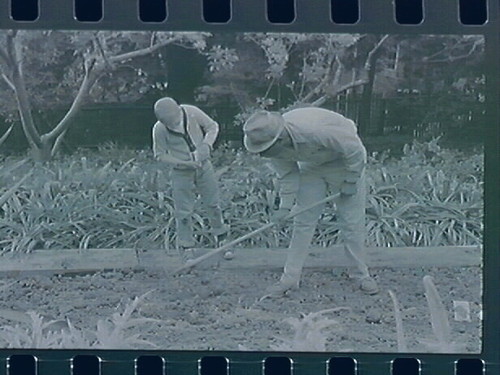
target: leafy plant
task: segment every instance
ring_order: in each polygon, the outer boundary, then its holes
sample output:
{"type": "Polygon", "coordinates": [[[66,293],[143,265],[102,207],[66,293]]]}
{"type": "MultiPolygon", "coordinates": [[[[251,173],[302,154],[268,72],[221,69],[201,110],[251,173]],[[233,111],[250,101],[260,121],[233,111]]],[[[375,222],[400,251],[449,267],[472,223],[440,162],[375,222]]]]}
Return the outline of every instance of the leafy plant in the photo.
{"type": "Polygon", "coordinates": [[[407,352],[408,348],[405,336],[401,311],[397,298],[394,292],[388,291],[389,294],[393,303],[396,324],[397,340],[398,352],[407,352]]]}
{"type": "Polygon", "coordinates": [[[274,344],[270,346],[272,350],[281,351],[326,351],[326,344],[328,336],[325,332],[326,329],[339,324],[337,320],[325,317],[325,314],[342,310],[349,310],[349,308],[341,307],[337,308],[329,309],[307,314],[301,314],[301,319],[293,318],[288,318],[283,321],[292,326],[294,333],[292,338],[281,338],[277,337],[278,344],[274,344]]]}
{"type": "Polygon", "coordinates": [[[151,293],[150,291],[135,299],[127,304],[123,313],[114,313],[110,318],[104,319],[100,319],[97,323],[97,329],[95,333],[96,340],[92,347],[108,349],[128,349],[136,347],[140,345],[156,346],[152,343],[140,338],[141,334],[135,334],[131,335],[127,334],[127,330],[136,327],[145,323],[156,322],[157,320],[143,317],[137,318],[132,318],[132,315],[140,304],[142,303],[147,295],[151,293]]]}
{"type": "Polygon", "coordinates": [[[14,326],[5,326],[0,328],[1,333],[0,340],[3,340],[6,347],[13,348],[61,348],[63,335],[61,331],[54,331],[49,328],[62,321],[54,320],[45,321],[47,320],[45,318],[36,312],[31,311],[26,313],[32,321],[29,327],[24,327],[18,324],[14,326]]]}
{"type": "Polygon", "coordinates": [[[116,312],[109,318],[99,319],[95,331],[81,329],[74,326],[69,320],[48,320],[40,314],[32,311],[27,313],[30,319],[29,323],[23,323],[12,326],[0,326],[0,343],[4,342],[2,347],[13,348],[62,348],[66,349],[75,348],[83,349],[88,348],[111,349],[131,349],[146,346],[156,347],[153,343],[140,338],[140,334],[129,334],[129,330],[137,327],[145,323],[156,322],[157,320],[143,317],[133,318],[133,314],[151,291],[130,301],[125,307],[123,313],[116,312]]]}
{"type": "Polygon", "coordinates": [[[441,353],[450,353],[460,351],[461,346],[451,340],[451,330],[448,318],[448,312],[445,307],[435,285],[432,276],[426,275],[423,279],[425,294],[430,314],[432,329],[436,340],[419,340],[434,352],[441,353]]]}
{"type": "MultiPolygon", "coordinates": [[[[448,317],[448,313],[434,283],[433,279],[430,275],[426,275],[423,279],[425,294],[430,315],[430,319],[433,333],[435,339],[420,339],[419,342],[425,345],[432,353],[455,353],[464,350],[463,345],[452,341],[452,333],[448,317]]],[[[398,352],[407,352],[408,348],[403,327],[402,315],[396,295],[392,291],[388,291],[393,303],[396,325],[398,352]]]]}

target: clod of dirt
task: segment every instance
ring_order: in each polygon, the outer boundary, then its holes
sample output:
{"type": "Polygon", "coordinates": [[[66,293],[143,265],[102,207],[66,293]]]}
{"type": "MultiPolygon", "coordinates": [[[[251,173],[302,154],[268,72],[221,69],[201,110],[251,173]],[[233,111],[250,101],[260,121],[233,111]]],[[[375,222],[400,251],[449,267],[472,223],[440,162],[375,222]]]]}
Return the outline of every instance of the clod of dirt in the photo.
{"type": "Polygon", "coordinates": [[[380,324],[382,320],[382,316],[380,313],[374,312],[368,312],[365,318],[366,322],[372,324],[380,324]]]}

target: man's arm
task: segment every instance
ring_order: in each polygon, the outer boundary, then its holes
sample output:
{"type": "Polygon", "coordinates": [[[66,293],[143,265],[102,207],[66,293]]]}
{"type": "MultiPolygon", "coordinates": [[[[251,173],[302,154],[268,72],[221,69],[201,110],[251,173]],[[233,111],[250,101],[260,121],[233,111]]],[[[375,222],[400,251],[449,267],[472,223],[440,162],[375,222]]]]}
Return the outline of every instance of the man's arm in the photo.
{"type": "Polygon", "coordinates": [[[218,135],[219,131],[219,126],[217,122],[210,118],[207,114],[197,107],[191,106],[190,111],[195,117],[197,122],[203,131],[204,135],[203,143],[204,143],[210,146],[210,149],[212,149],[218,135]]]}
{"type": "Polygon", "coordinates": [[[174,167],[179,166],[191,167],[195,168],[199,166],[199,163],[192,161],[184,161],[173,156],[168,153],[167,147],[166,143],[167,131],[165,127],[162,123],[158,122],[154,125],[152,133],[153,143],[153,149],[154,157],[158,160],[165,163],[169,164],[174,167]]]}
{"type": "Polygon", "coordinates": [[[344,180],[341,187],[341,192],[346,195],[354,195],[357,191],[357,183],[361,176],[365,168],[366,164],[366,152],[363,146],[360,149],[348,155],[344,156],[345,169],[346,169],[344,180]]]}
{"type": "Polygon", "coordinates": [[[360,148],[360,149],[348,155],[344,155],[344,160],[345,166],[347,171],[361,175],[362,172],[366,165],[366,152],[364,148],[360,148]]]}

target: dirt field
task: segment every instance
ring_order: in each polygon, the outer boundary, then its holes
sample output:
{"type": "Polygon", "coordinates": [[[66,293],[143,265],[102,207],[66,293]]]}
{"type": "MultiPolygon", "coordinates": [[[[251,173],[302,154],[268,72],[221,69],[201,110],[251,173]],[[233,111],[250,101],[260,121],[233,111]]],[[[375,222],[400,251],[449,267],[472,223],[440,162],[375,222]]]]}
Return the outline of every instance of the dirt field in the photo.
{"type": "MultiPolygon", "coordinates": [[[[256,303],[267,287],[278,280],[281,272],[278,260],[259,265],[252,264],[245,266],[238,254],[234,260],[222,261],[218,269],[209,263],[186,274],[172,276],[172,267],[178,259],[171,255],[172,264],[167,267],[159,266],[133,270],[103,271],[95,273],[57,275],[29,274],[12,277],[4,274],[0,280],[4,285],[0,290],[0,326],[19,324],[23,326],[21,313],[35,311],[49,319],[69,319],[72,325],[81,329],[95,331],[98,320],[123,311],[128,300],[152,290],[132,316],[154,318],[158,321],[144,323],[130,330],[130,334],[136,333],[161,349],[230,350],[272,350],[278,348],[301,349],[297,345],[304,344],[304,339],[292,340],[296,332],[286,320],[290,318],[300,319],[302,315],[335,308],[347,308],[323,314],[319,320],[325,323],[333,319],[336,323],[326,327],[321,335],[312,338],[317,346],[324,340],[326,351],[393,352],[398,351],[393,304],[387,290],[392,290],[397,296],[402,312],[405,335],[410,353],[434,351],[419,340],[434,340],[422,280],[425,275],[431,275],[447,309],[452,331],[452,340],[462,345],[457,348],[460,352],[479,352],[481,332],[481,268],[477,266],[448,267],[408,266],[390,267],[381,265],[372,267],[372,273],[381,288],[380,295],[367,296],[357,289],[357,285],[346,277],[346,267],[318,266],[314,264],[305,270],[301,289],[281,298],[264,300],[256,303]],[[455,321],[453,301],[468,301],[470,308],[470,321],[455,321]]],[[[61,321],[60,329],[68,328],[61,321]]]]}

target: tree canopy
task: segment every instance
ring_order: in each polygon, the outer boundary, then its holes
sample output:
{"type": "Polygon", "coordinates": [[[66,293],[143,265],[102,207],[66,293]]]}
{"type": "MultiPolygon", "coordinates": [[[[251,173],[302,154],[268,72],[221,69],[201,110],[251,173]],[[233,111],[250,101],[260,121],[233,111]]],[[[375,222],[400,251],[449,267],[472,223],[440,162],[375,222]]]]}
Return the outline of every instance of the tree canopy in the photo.
{"type": "Polygon", "coordinates": [[[0,113],[7,120],[0,143],[7,142],[11,124],[20,123],[35,159],[48,160],[54,153],[82,106],[92,103],[133,103],[141,100],[152,101],[163,95],[177,95],[184,86],[182,97],[207,108],[231,108],[232,118],[222,120],[238,127],[257,107],[281,111],[306,105],[321,106],[338,110],[357,121],[363,134],[383,131],[387,125],[393,129],[417,127],[433,122],[450,125],[481,112],[481,103],[485,101],[483,59],[484,41],[483,36],[429,35],[323,34],[288,33],[226,33],[212,34],[199,32],[51,31],[22,31],[0,30],[0,113]],[[62,110],[63,115],[53,123],[41,125],[35,115],[53,109],[62,110]],[[197,61],[189,54],[182,56],[181,51],[192,51],[201,58],[197,61]],[[390,108],[379,100],[393,98],[390,108]],[[200,71],[199,79],[193,71],[200,71]]]}

